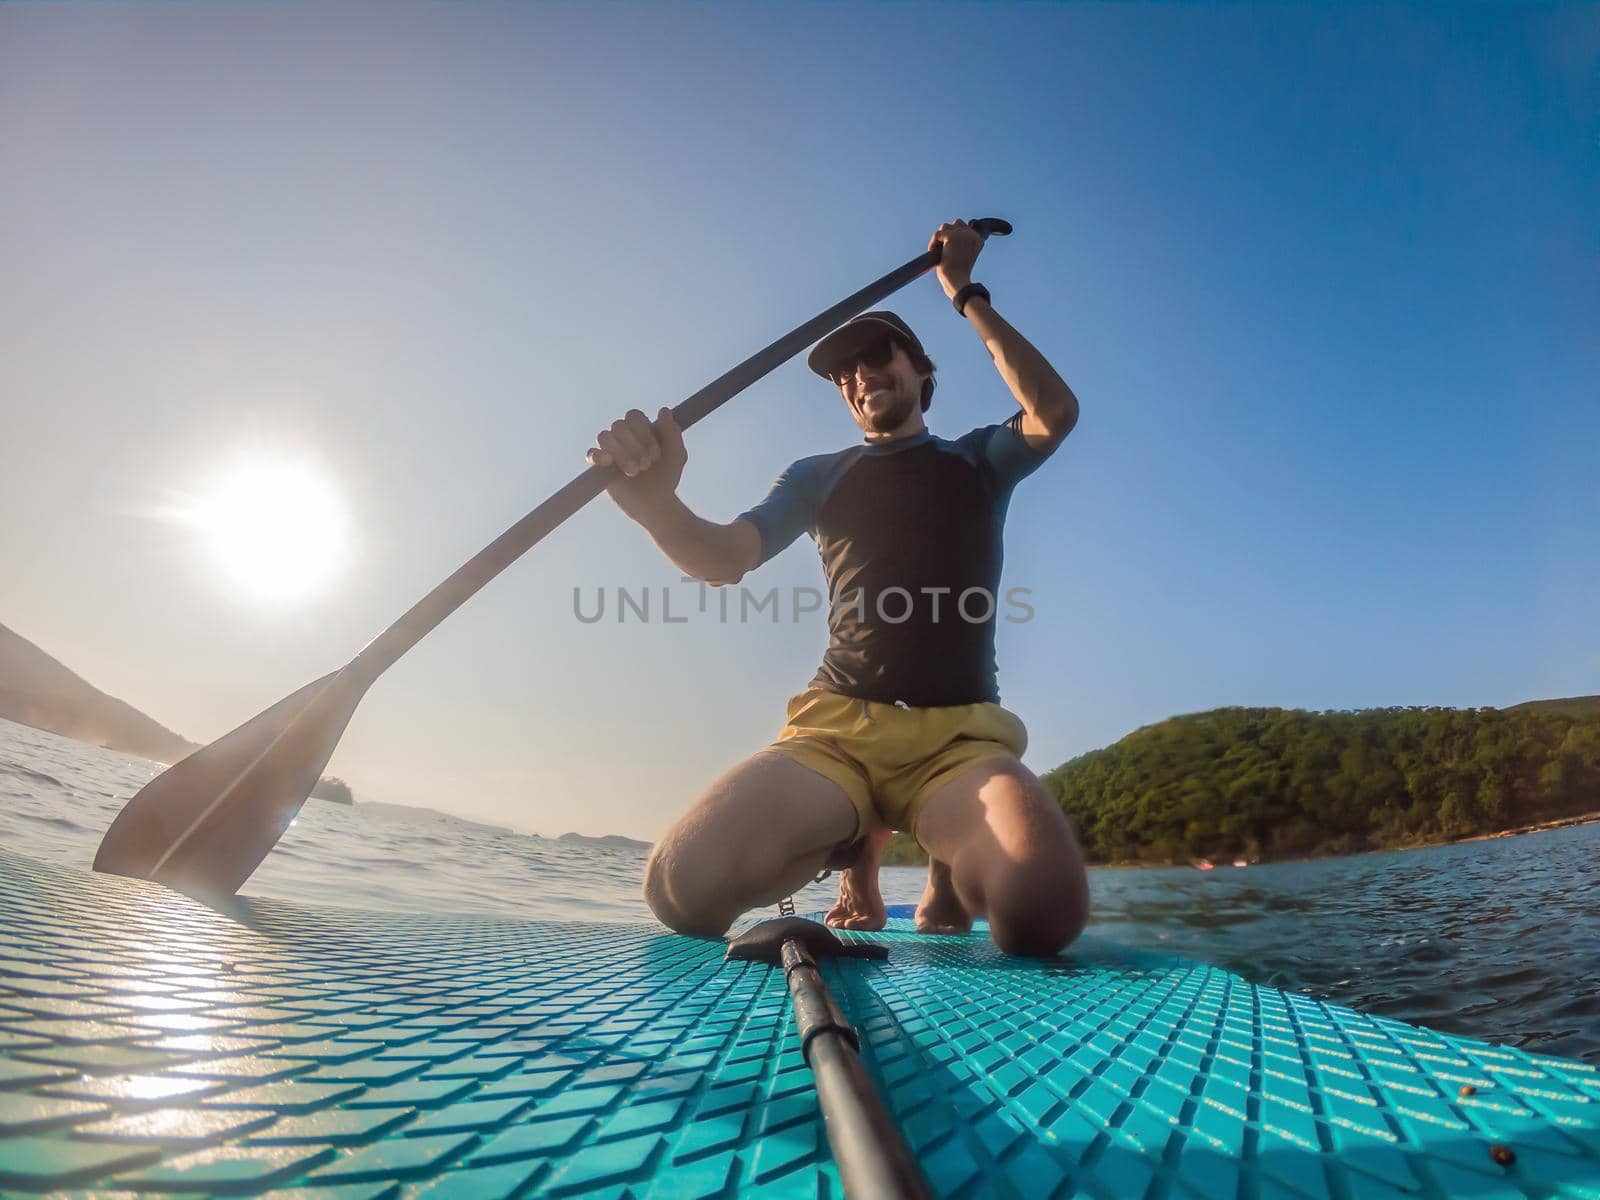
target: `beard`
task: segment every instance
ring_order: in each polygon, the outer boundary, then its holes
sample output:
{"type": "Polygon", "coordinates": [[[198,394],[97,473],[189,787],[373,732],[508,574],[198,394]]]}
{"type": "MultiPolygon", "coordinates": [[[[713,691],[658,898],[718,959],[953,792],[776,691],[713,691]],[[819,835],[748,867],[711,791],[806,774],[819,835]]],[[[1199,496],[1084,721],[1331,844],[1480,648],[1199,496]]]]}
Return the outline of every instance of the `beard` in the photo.
{"type": "Polygon", "coordinates": [[[902,393],[897,394],[893,403],[886,408],[876,411],[865,408],[861,409],[862,417],[869,431],[875,433],[890,433],[896,430],[910,418],[914,408],[919,402],[919,398],[902,393]]]}

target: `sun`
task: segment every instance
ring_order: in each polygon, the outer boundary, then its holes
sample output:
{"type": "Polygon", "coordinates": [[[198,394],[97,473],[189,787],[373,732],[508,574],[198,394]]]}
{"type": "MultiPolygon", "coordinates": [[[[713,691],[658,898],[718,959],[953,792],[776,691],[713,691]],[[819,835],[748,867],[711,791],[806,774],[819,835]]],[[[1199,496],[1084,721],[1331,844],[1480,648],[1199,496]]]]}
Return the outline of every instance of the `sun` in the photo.
{"type": "Polygon", "coordinates": [[[274,603],[290,602],[311,596],[329,582],[345,557],[345,517],[344,503],[323,475],[304,463],[285,460],[260,460],[240,464],[221,477],[210,494],[200,499],[190,514],[212,555],[232,584],[254,599],[274,603]]]}

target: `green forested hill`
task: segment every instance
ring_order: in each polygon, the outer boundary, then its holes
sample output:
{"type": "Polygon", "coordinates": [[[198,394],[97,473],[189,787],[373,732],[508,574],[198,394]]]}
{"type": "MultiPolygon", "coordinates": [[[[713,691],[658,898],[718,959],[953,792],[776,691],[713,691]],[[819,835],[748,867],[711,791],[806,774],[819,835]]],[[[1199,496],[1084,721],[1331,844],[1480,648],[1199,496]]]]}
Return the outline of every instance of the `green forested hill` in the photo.
{"type": "Polygon", "coordinates": [[[1412,845],[1500,830],[1600,810],[1600,709],[1580,701],[1550,701],[1506,709],[1391,708],[1345,712],[1313,712],[1265,708],[1228,708],[1174,718],[1134,732],[1110,747],[1077,757],[1043,777],[1072,820],[1092,861],[1181,861],[1189,858],[1286,857],[1412,845]]]}

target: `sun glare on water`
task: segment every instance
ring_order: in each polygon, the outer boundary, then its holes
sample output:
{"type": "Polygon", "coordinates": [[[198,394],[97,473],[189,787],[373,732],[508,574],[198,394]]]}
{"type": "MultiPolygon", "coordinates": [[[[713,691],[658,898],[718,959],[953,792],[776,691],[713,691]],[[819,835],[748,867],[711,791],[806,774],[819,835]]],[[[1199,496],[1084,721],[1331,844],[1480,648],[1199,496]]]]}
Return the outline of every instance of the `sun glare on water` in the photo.
{"type": "Polygon", "coordinates": [[[213,556],[232,583],[249,597],[267,602],[284,603],[306,598],[328,584],[345,555],[345,514],[338,494],[320,474],[305,465],[288,461],[258,461],[239,466],[220,479],[213,491],[199,502],[191,513],[213,556]]]}

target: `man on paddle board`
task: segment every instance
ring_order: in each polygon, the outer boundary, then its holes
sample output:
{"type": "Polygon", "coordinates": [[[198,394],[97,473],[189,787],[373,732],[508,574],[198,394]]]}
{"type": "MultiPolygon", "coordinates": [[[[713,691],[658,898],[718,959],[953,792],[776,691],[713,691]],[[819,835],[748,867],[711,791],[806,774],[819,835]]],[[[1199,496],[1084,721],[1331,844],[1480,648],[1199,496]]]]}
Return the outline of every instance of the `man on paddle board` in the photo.
{"type": "Polygon", "coordinates": [[[645,869],[644,896],[663,923],[681,933],[718,938],[743,911],[790,896],[829,863],[845,868],[829,923],[847,928],[882,929],[886,917],[876,875],[891,830],[908,830],[931,856],[929,883],[916,915],[919,930],[970,929],[972,914],[987,918],[997,947],[1011,954],[1053,955],[1081,932],[1089,907],[1081,856],[1060,807],[1019,760],[1027,741],[1022,721],[998,704],[994,643],[1004,519],[1013,487],[1050,457],[1078,420],[1078,400],[1045,358],[996,312],[971,273],[984,239],[962,221],[941,225],[928,248],[942,248],[937,280],[979,335],[1021,411],[950,442],[932,435],[923,421],[934,391],[934,367],[914,332],[893,312],[864,313],[828,335],[810,353],[807,365],[834,384],[865,438],[858,446],[792,463],[760,504],[725,525],[696,516],[675,494],[687,458],[680,430],[665,407],[654,424],[636,409],[599,434],[588,461],[621,469],[607,492],[683,572],[714,584],[734,584],[807,532],[817,543],[830,591],[830,643],[817,677],[788,703],[787,721],[775,742],[719,777],[658,842],[645,869]]]}

